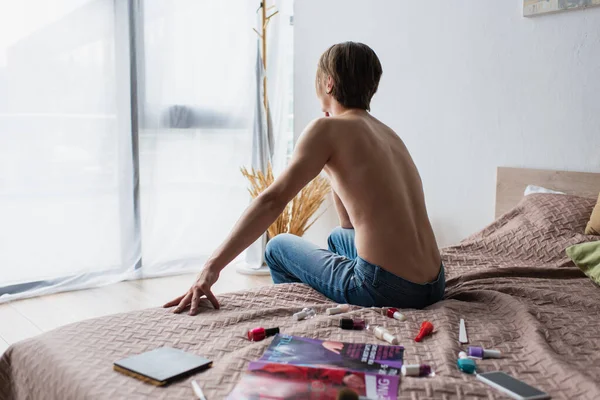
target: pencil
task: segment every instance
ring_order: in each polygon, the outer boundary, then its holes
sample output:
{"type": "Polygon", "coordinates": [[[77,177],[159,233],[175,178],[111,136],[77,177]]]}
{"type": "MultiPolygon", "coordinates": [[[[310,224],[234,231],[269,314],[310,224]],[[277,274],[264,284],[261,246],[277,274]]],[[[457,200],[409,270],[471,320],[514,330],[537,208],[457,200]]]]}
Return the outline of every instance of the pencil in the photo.
{"type": "Polygon", "coordinates": [[[201,388],[198,383],[194,380],[192,382],[192,387],[195,394],[199,400],[207,400],[201,388]]]}

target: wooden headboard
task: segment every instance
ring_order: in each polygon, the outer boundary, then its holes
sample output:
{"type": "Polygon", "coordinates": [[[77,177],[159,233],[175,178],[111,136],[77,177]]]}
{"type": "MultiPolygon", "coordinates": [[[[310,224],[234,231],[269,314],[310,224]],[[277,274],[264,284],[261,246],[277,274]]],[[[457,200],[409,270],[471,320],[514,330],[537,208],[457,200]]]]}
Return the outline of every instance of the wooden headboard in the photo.
{"type": "Polygon", "coordinates": [[[496,203],[495,214],[496,218],[508,211],[519,203],[523,196],[525,188],[529,185],[534,185],[539,186],[573,195],[577,195],[582,197],[597,198],[600,191],[600,173],[593,173],[562,171],[502,167],[498,167],[497,171],[496,188],[496,203]]]}

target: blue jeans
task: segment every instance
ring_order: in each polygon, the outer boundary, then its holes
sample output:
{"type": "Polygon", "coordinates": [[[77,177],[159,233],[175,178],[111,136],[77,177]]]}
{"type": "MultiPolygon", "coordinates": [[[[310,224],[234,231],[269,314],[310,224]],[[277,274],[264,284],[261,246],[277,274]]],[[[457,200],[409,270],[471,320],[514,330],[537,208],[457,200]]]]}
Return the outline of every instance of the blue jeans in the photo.
{"type": "Polygon", "coordinates": [[[329,250],[325,250],[297,236],[289,234],[278,235],[267,243],[265,257],[275,284],[284,283],[305,283],[337,303],[345,303],[368,307],[376,307],[391,306],[401,308],[422,308],[437,302],[443,298],[445,287],[445,277],[443,264],[436,280],[425,284],[414,283],[397,276],[376,265],[370,263],[358,256],[354,241],[355,229],[345,229],[337,227],[328,238],[329,250]]]}

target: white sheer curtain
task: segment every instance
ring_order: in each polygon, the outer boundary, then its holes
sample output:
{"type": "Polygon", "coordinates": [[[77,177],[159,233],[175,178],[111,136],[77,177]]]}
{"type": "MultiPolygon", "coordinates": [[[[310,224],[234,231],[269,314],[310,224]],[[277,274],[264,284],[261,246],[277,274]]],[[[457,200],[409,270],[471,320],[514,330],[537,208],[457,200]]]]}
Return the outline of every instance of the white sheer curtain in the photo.
{"type": "Polygon", "coordinates": [[[143,275],[156,275],[193,270],[197,271],[225,237],[248,203],[247,183],[240,173],[240,167],[250,165],[252,154],[252,128],[256,85],[254,78],[256,39],[251,29],[254,25],[257,3],[246,0],[213,1],[189,0],[146,0],[143,4],[144,45],[143,82],[141,93],[143,100],[142,129],[140,135],[141,207],[143,262],[143,275]]]}
{"type": "MultiPolygon", "coordinates": [[[[259,3],[246,0],[24,0],[0,3],[0,301],[110,283],[125,279],[197,271],[227,234],[248,203],[247,183],[238,168],[252,165],[253,127],[256,92],[256,36],[253,30],[259,3]]],[[[289,109],[291,74],[279,84],[274,71],[291,64],[291,35],[277,43],[280,22],[290,29],[291,1],[277,1],[281,16],[274,20],[269,68],[273,68],[269,84],[275,136],[275,165],[285,161],[286,140],[290,136],[289,109]],[[279,57],[288,57],[279,65],[279,57]]]]}
{"type": "MultiPolygon", "coordinates": [[[[251,28],[256,27],[259,2],[243,0],[212,1],[188,0],[147,0],[143,3],[144,27],[144,61],[141,67],[143,108],[143,122],[140,138],[141,206],[142,223],[143,275],[150,276],[199,270],[207,258],[226,236],[250,201],[247,192],[248,183],[240,174],[240,166],[250,167],[258,147],[254,130],[257,95],[257,38],[251,28]]],[[[287,161],[288,141],[293,137],[290,108],[292,93],[292,0],[277,0],[267,5],[275,5],[280,14],[273,19],[269,31],[268,76],[274,151],[272,162],[279,172],[287,161]]],[[[260,240],[250,248],[250,256],[240,255],[237,263],[261,264],[265,241],[260,240]]],[[[258,132],[263,140],[267,132],[258,132]]]]}
{"type": "MultiPolygon", "coordinates": [[[[293,138],[293,4],[293,0],[275,0],[266,7],[274,6],[266,15],[270,15],[276,10],[279,14],[270,20],[267,35],[267,67],[266,72],[262,67],[262,60],[260,51],[257,45],[257,81],[261,83],[263,78],[266,74],[269,109],[269,121],[262,103],[264,92],[258,87],[259,101],[255,115],[255,147],[252,166],[256,169],[266,171],[266,165],[270,162],[276,175],[281,172],[287,164],[293,138]],[[256,141],[260,142],[258,147],[256,141]]],[[[264,253],[267,241],[266,234],[249,247],[245,259],[237,261],[237,270],[244,274],[253,274],[268,275],[269,271],[264,262],[264,253]]],[[[257,29],[260,33],[261,18],[257,19],[257,29]]]]}
{"type": "Polygon", "coordinates": [[[117,281],[131,275],[139,259],[138,238],[135,233],[133,210],[132,150],[130,132],[128,54],[126,31],[126,9],[111,0],[21,0],[0,3],[0,302],[16,298],[117,281]]]}

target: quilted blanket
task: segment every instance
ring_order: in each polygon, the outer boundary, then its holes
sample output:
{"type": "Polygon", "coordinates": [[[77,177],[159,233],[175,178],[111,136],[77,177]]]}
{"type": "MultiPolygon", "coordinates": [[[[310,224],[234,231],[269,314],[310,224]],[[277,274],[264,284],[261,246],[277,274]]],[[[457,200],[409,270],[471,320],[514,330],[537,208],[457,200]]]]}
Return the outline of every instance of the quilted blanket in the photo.
{"type": "MultiPolygon", "coordinates": [[[[600,399],[600,290],[567,259],[564,250],[569,245],[596,239],[582,234],[594,204],[593,200],[569,196],[537,194],[528,196],[515,208],[478,233],[456,246],[443,249],[443,259],[447,269],[447,292],[444,300],[424,310],[402,310],[408,320],[401,322],[386,318],[374,309],[352,307],[345,317],[361,317],[371,323],[384,325],[398,336],[405,347],[405,363],[430,363],[436,376],[425,378],[402,378],[398,399],[499,399],[502,394],[478,381],[474,376],[461,373],[456,366],[457,353],[464,348],[458,341],[459,318],[465,318],[470,344],[502,351],[503,358],[477,362],[479,371],[504,371],[551,394],[554,399],[600,399]],[[435,325],[434,335],[417,344],[413,339],[424,319],[435,325]]],[[[244,334],[250,328],[279,326],[283,333],[338,341],[378,343],[367,331],[345,331],[338,328],[339,316],[329,317],[322,312],[333,303],[304,284],[272,286],[220,296],[222,310],[216,311],[207,306],[199,316],[175,315],[164,309],[114,315],[72,324],[10,346],[0,360],[0,399],[193,399],[190,380],[198,379],[210,400],[225,398],[243,374],[249,361],[259,358],[271,340],[249,343],[244,334]],[[214,366],[209,370],[165,387],[156,387],[112,371],[112,363],[116,360],[153,349],[160,346],[173,346],[214,360],[214,366]],[[319,313],[316,318],[295,322],[290,316],[304,307],[314,307],[319,313]]]]}

